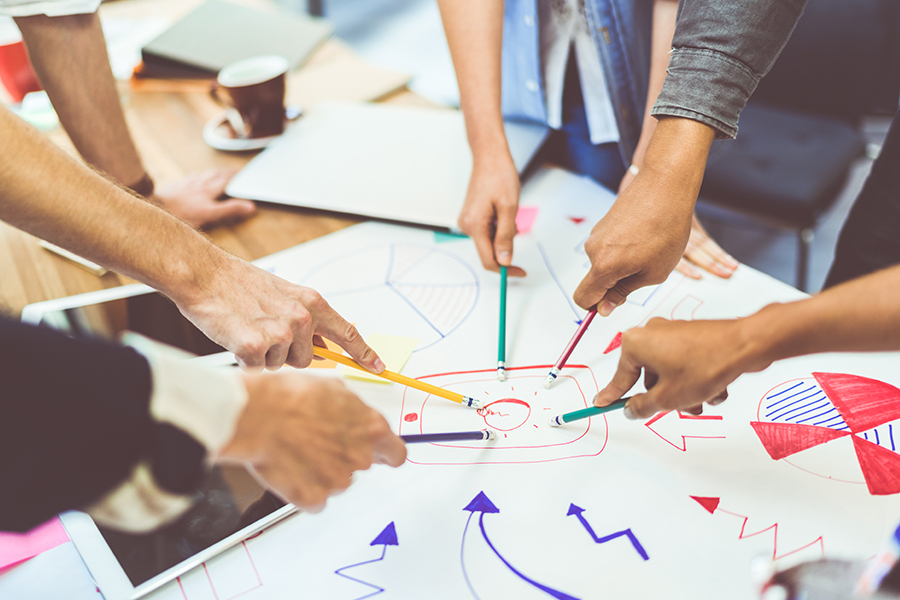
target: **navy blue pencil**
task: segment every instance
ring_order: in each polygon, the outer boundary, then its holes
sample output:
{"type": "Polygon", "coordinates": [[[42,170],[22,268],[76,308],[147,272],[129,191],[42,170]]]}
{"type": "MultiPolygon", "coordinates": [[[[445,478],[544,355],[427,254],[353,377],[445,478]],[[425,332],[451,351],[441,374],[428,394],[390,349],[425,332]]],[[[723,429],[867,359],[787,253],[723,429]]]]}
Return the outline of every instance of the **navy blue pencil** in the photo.
{"type": "Polygon", "coordinates": [[[447,442],[455,441],[474,440],[478,441],[487,440],[491,440],[496,438],[496,432],[490,429],[480,430],[481,431],[463,432],[420,434],[401,435],[400,437],[407,443],[447,442]]]}

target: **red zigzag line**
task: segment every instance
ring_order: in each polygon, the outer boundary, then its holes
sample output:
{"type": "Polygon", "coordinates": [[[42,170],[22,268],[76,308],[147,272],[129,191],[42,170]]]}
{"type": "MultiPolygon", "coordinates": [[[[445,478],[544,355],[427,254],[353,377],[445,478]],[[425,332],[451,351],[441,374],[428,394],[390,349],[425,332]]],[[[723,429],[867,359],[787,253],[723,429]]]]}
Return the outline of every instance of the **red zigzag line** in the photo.
{"type": "Polygon", "coordinates": [[[781,555],[778,554],[778,522],[768,527],[752,533],[745,533],[746,527],[749,520],[748,516],[741,515],[718,507],[717,512],[722,512],[743,519],[739,539],[744,539],[752,537],[774,530],[772,560],[776,561],[780,559],[791,555],[818,544],[819,544],[820,552],[824,558],[824,541],[822,536],[821,536],[809,543],[781,555]]]}

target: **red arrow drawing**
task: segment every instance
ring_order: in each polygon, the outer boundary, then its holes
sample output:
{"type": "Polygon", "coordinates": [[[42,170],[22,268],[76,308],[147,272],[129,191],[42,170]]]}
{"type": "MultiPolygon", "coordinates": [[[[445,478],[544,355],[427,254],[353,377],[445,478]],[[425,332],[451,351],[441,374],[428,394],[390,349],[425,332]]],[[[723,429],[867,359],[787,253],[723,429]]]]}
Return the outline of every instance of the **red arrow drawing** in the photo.
{"type": "Polygon", "coordinates": [[[779,536],[778,532],[779,524],[775,523],[765,528],[753,532],[747,531],[747,525],[750,517],[723,509],[719,507],[721,501],[720,498],[709,497],[689,496],[694,500],[700,504],[705,510],[711,514],[724,514],[741,519],[742,521],[739,539],[744,539],[763,534],[772,530],[773,540],[773,545],[772,560],[775,561],[814,546],[818,545],[820,553],[824,558],[824,543],[823,536],[820,536],[813,541],[789,551],[779,554],[779,536]]]}
{"type": "Polygon", "coordinates": [[[645,423],[645,427],[671,446],[683,452],[687,450],[687,439],[724,439],[726,436],[700,435],[687,435],[683,433],[686,428],[690,431],[708,429],[708,426],[687,426],[685,422],[722,421],[723,417],[719,415],[700,415],[696,416],[682,413],[678,411],[668,411],[660,413],[645,423]],[[667,418],[668,415],[675,415],[667,418]]]}

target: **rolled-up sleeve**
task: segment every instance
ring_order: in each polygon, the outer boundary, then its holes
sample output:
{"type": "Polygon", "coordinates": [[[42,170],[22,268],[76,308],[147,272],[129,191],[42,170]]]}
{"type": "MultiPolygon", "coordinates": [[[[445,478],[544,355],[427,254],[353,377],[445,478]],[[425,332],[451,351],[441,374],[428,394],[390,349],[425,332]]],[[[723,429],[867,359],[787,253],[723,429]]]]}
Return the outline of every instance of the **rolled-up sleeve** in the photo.
{"type": "Polygon", "coordinates": [[[79,14],[87,14],[96,12],[102,0],[0,0],[0,15],[12,17],[22,17],[38,15],[46,15],[52,17],[79,14]]]}
{"type": "Polygon", "coordinates": [[[801,15],[807,0],[682,0],[665,83],[652,110],[652,115],[687,117],[716,128],[717,137],[733,137],[737,134],[739,115],[760,80],[771,68],[790,36],[801,15]]]}

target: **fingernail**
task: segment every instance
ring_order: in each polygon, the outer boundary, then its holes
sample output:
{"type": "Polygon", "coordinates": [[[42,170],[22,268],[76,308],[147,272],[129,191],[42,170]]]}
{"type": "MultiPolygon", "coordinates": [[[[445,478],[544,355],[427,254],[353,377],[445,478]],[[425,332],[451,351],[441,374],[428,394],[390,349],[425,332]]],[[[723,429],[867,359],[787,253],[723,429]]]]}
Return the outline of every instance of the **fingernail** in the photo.
{"type": "Polygon", "coordinates": [[[498,255],[498,260],[503,266],[508,266],[511,260],[511,252],[500,252],[498,255]]]}
{"type": "Polygon", "coordinates": [[[727,398],[721,397],[710,399],[707,403],[712,406],[716,406],[724,402],[727,398]]]}
{"type": "Polygon", "coordinates": [[[374,362],[374,367],[376,372],[378,373],[383,372],[386,368],[386,366],[383,361],[379,358],[374,362]]]}
{"type": "Polygon", "coordinates": [[[596,407],[601,407],[604,405],[600,403],[601,399],[601,393],[598,393],[594,396],[593,401],[593,405],[596,407]]]}
{"type": "Polygon", "coordinates": [[[627,403],[623,408],[623,413],[626,419],[631,420],[637,420],[638,418],[632,411],[629,405],[627,403]]]}
{"type": "Polygon", "coordinates": [[[607,301],[602,304],[599,312],[600,316],[604,317],[608,317],[612,313],[617,305],[610,301],[607,301]]]}

